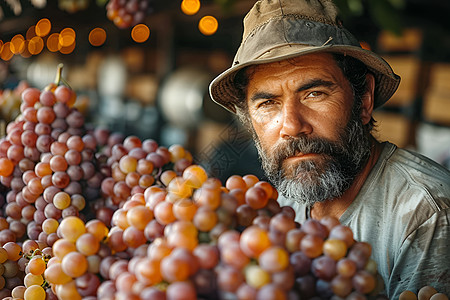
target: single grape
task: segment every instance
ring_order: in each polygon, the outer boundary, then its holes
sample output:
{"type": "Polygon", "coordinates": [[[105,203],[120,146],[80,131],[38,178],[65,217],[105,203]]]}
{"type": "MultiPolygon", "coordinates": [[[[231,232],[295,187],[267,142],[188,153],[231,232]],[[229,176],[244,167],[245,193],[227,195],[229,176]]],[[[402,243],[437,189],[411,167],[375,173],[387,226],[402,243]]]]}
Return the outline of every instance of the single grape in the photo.
{"type": "Polygon", "coordinates": [[[61,262],[61,266],[64,273],[74,278],[79,277],[84,274],[87,270],[88,266],[88,263],[86,257],[82,254],[75,251],[69,253],[65,255],[61,262]]]}
{"type": "Polygon", "coordinates": [[[421,287],[417,294],[417,297],[422,300],[427,300],[431,298],[432,296],[438,292],[434,287],[428,285],[426,286],[421,287]]]}
{"type": "Polygon", "coordinates": [[[281,271],[287,268],[289,264],[289,255],[287,251],[283,248],[278,246],[272,246],[263,251],[260,255],[258,259],[261,268],[267,271],[272,273],[281,271]]]}
{"type": "Polygon", "coordinates": [[[247,284],[257,289],[258,289],[270,283],[271,280],[270,273],[261,268],[260,266],[256,265],[251,265],[245,269],[245,280],[247,284]]]}

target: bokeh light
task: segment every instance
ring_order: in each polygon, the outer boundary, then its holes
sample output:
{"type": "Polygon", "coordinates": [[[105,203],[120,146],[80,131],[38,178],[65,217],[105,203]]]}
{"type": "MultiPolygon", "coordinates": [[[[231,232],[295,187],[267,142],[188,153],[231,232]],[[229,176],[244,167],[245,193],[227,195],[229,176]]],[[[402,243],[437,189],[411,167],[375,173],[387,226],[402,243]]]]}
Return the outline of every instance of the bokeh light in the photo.
{"type": "Polygon", "coordinates": [[[364,41],[360,41],[360,44],[363,49],[367,50],[371,50],[371,48],[370,44],[364,41]]]}
{"type": "Polygon", "coordinates": [[[37,36],[36,33],[36,27],[37,26],[33,25],[29,27],[27,31],[25,36],[26,40],[30,40],[34,37],[37,36]]]}
{"type": "Polygon", "coordinates": [[[25,41],[24,37],[20,34],[16,34],[11,40],[10,47],[12,53],[15,54],[19,54],[24,51],[25,45],[25,41]]]}
{"type": "Polygon", "coordinates": [[[134,26],[131,32],[131,36],[134,41],[139,43],[143,43],[144,42],[149,38],[150,32],[149,28],[144,24],[136,24],[138,25],[134,26]]]}
{"type": "Polygon", "coordinates": [[[54,52],[59,51],[61,48],[61,46],[59,42],[59,33],[52,33],[47,39],[47,47],[49,51],[54,52]]]}
{"type": "Polygon", "coordinates": [[[6,42],[1,49],[0,54],[0,58],[6,61],[10,60],[13,56],[14,55],[11,51],[10,46],[10,42],[6,42]]]}
{"type": "Polygon", "coordinates": [[[32,56],[32,55],[29,51],[29,42],[30,42],[29,40],[25,40],[24,43],[24,48],[22,52],[19,54],[24,58],[28,58],[32,56]]]}
{"type": "Polygon", "coordinates": [[[63,47],[68,47],[73,46],[71,45],[75,43],[76,34],[75,31],[71,28],[66,28],[62,30],[59,35],[59,42],[62,48],[63,47]]]}
{"type": "Polygon", "coordinates": [[[212,16],[204,16],[204,17],[200,19],[198,26],[199,29],[202,34],[207,35],[211,35],[215,33],[217,31],[218,27],[218,23],[217,19],[212,16]]]}
{"type": "Polygon", "coordinates": [[[106,40],[106,33],[104,29],[98,27],[91,30],[88,38],[91,45],[96,46],[100,46],[104,44],[106,40]]]}
{"type": "Polygon", "coordinates": [[[69,54],[73,52],[75,48],[76,44],[75,42],[73,43],[69,46],[61,47],[59,51],[61,52],[59,53],[65,54],[69,54]]]}
{"type": "Polygon", "coordinates": [[[36,55],[40,53],[43,49],[44,45],[44,42],[42,38],[38,36],[35,36],[29,40],[28,46],[28,50],[32,55],[36,55]]]}
{"type": "Polygon", "coordinates": [[[51,24],[50,20],[44,18],[40,20],[39,20],[35,28],[36,35],[43,37],[49,34],[49,33],[51,29],[51,24]]]}
{"type": "Polygon", "coordinates": [[[188,15],[192,15],[196,14],[199,10],[201,6],[200,0],[183,0],[181,4],[181,9],[184,14],[188,15]]]}

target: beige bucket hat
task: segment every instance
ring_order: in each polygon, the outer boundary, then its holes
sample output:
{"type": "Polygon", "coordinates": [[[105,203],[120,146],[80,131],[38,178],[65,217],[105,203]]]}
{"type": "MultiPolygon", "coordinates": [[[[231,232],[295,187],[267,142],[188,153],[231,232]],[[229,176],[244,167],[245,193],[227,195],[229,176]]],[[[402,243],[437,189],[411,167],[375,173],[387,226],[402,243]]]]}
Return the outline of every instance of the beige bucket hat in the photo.
{"type": "Polygon", "coordinates": [[[358,41],[349,31],[344,28],[338,19],[338,11],[332,0],[261,0],[256,2],[244,19],[244,29],[242,41],[231,67],[215,78],[210,85],[210,95],[214,101],[234,113],[236,112],[235,104],[238,99],[236,90],[233,83],[236,72],[248,66],[273,62],[311,53],[324,52],[338,53],[351,56],[363,62],[375,76],[376,83],[375,92],[375,108],[385,103],[395,92],[400,82],[400,77],[394,73],[391,67],[382,57],[371,51],[362,49],[358,41]]]}

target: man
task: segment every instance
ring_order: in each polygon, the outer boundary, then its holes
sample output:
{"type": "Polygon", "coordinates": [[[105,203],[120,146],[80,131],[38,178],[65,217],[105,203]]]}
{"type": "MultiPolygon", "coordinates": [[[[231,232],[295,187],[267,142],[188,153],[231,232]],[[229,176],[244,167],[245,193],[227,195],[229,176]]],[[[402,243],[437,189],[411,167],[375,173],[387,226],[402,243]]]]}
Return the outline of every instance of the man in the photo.
{"type": "Polygon", "coordinates": [[[387,295],[390,299],[398,299],[400,293],[408,289],[416,293],[422,286],[431,285],[440,292],[450,295],[450,172],[433,161],[412,152],[401,149],[390,143],[377,141],[371,134],[374,123],[372,111],[387,101],[397,89],[400,79],[380,56],[361,48],[357,40],[337,21],[337,10],[330,0],[262,0],[257,2],[244,19],[244,35],[232,66],[216,78],[209,87],[213,100],[239,116],[252,132],[266,174],[282,195],[279,200],[280,204],[292,206],[296,210],[298,222],[302,222],[307,218],[338,217],[341,223],[352,228],[356,240],[369,242],[373,249],[372,256],[384,281],[387,295]]]}

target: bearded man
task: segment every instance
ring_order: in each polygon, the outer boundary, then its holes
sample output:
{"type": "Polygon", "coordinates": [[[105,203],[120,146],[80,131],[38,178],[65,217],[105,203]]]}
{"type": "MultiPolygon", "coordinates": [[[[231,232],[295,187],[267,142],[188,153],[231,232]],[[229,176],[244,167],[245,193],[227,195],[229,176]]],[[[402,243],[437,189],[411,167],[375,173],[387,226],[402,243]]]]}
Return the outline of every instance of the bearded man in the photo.
{"type": "Polygon", "coordinates": [[[450,172],[435,162],[414,152],[401,149],[391,143],[377,141],[371,133],[374,127],[373,110],[382,105],[395,93],[400,81],[387,62],[375,53],[361,48],[356,38],[343,27],[337,16],[337,9],[331,0],[261,0],[256,3],[244,19],[243,39],[231,67],[214,79],[210,86],[210,93],[213,100],[238,116],[253,134],[265,173],[281,194],[280,205],[289,205],[295,209],[297,221],[302,222],[308,218],[320,219],[326,216],[334,216],[353,230],[356,240],[369,242],[373,247],[372,256],[385,283],[386,295],[391,299],[398,299],[400,293],[408,289],[416,293],[422,286],[431,285],[442,293],[450,294],[450,191],[450,172]]]}

